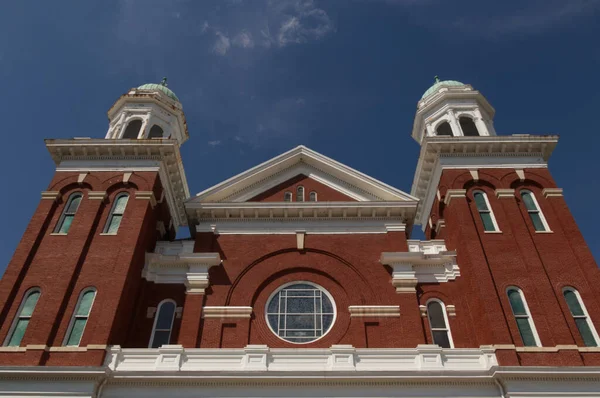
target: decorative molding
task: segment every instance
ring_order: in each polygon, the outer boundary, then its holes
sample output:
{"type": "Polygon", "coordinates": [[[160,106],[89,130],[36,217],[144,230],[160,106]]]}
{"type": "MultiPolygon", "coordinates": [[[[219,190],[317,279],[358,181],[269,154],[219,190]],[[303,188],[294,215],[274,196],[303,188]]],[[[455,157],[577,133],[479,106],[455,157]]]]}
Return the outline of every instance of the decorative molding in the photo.
{"type": "Polygon", "coordinates": [[[477,182],[479,181],[479,177],[478,170],[476,169],[470,169],[469,171],[472,177],[473,181],[477,182]]]}
{"type": "Polygon", "coordinates": [[[456,315],[456,309],[454,305],[446,305],[446,312],[448,317],[455,317],[456,315]]]}
{"type": "Polygon", "coordinates": [[[59,191],[42,191],[41,194],[41,199],[44,200],[54,200],[54,201],[58,200],[61,196],[59,191]]]}
{"type": "Polygon", "coordinates": [[[562,197],[563,195],[563,189],[561,188],[544,188],[542,192],[544,197],[546,198],[551,197],[562,197]]]}
{"type": "Polygon", "coordinates": [[[400,317],[400,309],[398,305],[352,305],[347,308],[351,317],[400,317]]]}
{"type": "Polygon", "coordinates": [[[246,306],[203,306],[202,317],[205,318],[229,318],[227,319],[236,318],[250,318],[253,310],[252,307],[246,306]]]}
{"type": "Polygon", "coordinates": [[[105,200],[107,196],[107,192],[105,191],[89,191],[88,194],[88,199],[93,200],[101,200],[101,201],[105,200]]]}
{"type": "Polygon", "coordinates": [[[132,172],[126,172],[123,174],[123,178],[122,181],[124,184],[128,184],[130,179],[133,174],[132,172]]]}
{"type": "Polygon", "coordinates": [[[297,231],[296,233],[296,237],[297,249],[300,250],[304,250],[305,246],[305,238],[306,232],[304,231],[297,231]]]}
{"type": "Polygon", "coordinates": [[[419,305],[419,309],[421,317],[427,317],[427,306],[425,305],[419,305]]]}
{"type": "Polygon", "coordinates": [[[501,188],[495,190],[495,194],[497,198],[514,198],[515,196],[515,189],[507,189],[501,188]]]}
{"type": "Polygon", "coordinates": [[[86,173],[80,173],[78,177],[77,183],[80,185],[82,184],[86,177],[89,173],[85,172],[86,173]]]}
{"type": "Polygon", "coordinates": [[[381,264],[389,265],[393,268],[392,275],[392,283],[396,288],[396,293],[415,292],[417,283],[437,283],[448,282],[457,278],[460,274],[460,270],[456,262],[456,252],[451,251],[447,251],[444,240],[432,240],[428,241],[408,240],[409,252],[382,252],[380,259],[381,264]]]}
{"type": "Polygon", "coordinates": [[[466,189],[448,189],[446,192],[444,202],[447,206],[449,206],[453,198],[462,198],[466,197],[466,189]]]}
{"type": "Polygon", "coordinates": [[[145,200],[149,200],[152,208],[154,208],[157,204],[157,202],[153,192],[151,191],[135,191],[135,199],[145,200]]]}
{"type": "Polygon", "coordinates": [[[525,181],[525,174],[523,169],[515,169],[515,171],[521,182],[525,181]]]}
{"type": "Polygon", "coordinates": [[[445,220],[443,219],[438,219],[435,230],[436,234],[440,234],[441,230],[445,227],[445,220]]]}

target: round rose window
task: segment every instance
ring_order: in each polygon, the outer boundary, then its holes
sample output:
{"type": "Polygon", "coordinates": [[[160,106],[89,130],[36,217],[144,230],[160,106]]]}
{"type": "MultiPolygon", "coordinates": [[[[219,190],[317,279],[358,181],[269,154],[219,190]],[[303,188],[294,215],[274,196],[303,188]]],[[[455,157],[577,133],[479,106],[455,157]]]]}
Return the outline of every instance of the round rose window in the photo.
{"type": "Polygon", "coordinates": [[[308,282],[293,282],[279,288],[268,300],[266,310],[267,322],[272,331],[283,340],[294,343],[308,343],[323,337],[331,328],[335,319],[335,307],[333,299],[329,293],[318,285],[308,282]]]}

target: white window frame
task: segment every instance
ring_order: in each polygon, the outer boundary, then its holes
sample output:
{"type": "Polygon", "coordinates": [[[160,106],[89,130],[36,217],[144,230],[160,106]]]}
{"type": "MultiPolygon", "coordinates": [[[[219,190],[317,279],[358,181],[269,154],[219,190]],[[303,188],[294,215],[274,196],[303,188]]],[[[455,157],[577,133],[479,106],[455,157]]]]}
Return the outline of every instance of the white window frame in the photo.
{"type": "Polygon", "coordinates": [[[118,233],[118,229],[120,229],[120,225],[116,232],[108,232],[114,213],[118,200],[122,197],[127,196],[127,201],[121,215],[121,222],[123,219],[124,215],[128,202],[129,204],[130,195],[128,192],[124,191],[116,195],[107,219],[105,225],[104,229],[102,234],[109,235],[115,235],[118,233]]]}
{"type": "Polygon", "coordinates": [[[293,200],[293,193],[290,191],[286,191],[284,194],[284,202],[292,202],[293,200]],[[289,196],[289,200],[286,200],[288,196],[289,196]]]}
{"type": "Polygon", "coordinates": [[[299,202],[304,202],[305,200],[305,188],[301,185],[296,188],[296,201],[299,202]],[[302,198],[301,199],[301,200],[298,199],[302,198]],[[301,196],[300,194],[301,191],[301,196]]]}
{"type": "Polygon", "coordinates": [[[318,201],[317,192],[315,191],[310,191],[309,194],[309,202],[316,202],[318,201]],[[314,193],[314,200],[312,200],[312,196],[314,193]]]}
{"type": "Polygon", "coordinates": [[[531,190],[527,189],[522,189],[518,192],[521,196],[521,201],[523,201],[523,205],[528,214],[528,215],[536,233],[545,233],[552,232],[541,208],[535,194],[531,190]],[[545,229],[543,231],[539,231],[535,230],[535,226],[533,225],[533,221],[529,213],[533,212],[537,212],[540,218],[545,229]],[[532,199],[535,206],[537,210],[531,210],[527,209],[522,196],[524,192],[529,194],[532,199]]]}
{"type": "Polygon", "coordinates": [[[14,318],[8,333],[2,345],[7,347],[12,337],[19,320],[22,318],[27,318],[31,319],[36,308],[42,293],[41,288],[37,287],[32,287],[26,291],[22,297],[22,299],[14,318]],[[22,317],[21,314],[26,301],[29,296],[35,292],[39,292],[40,296],[38,297],[38,301],[36,301],[36,305],[30,316],[22,317]]]}
{"type": "MultiPolygon", "coordinates": [[[[169,331],[169,335],[168,342],[170,342],[171,337],[173,329],[174,320],[176,316],[177,308],[177,303],[172,299],[164,299],[157,305],[157,309],[155,313],[151,336],[149,341],[148,348],[152,348],[152,344],[155,336],[157,322],[159,317],[161,306],[166,303],[169,302],[174,304],[174,308],[170,326],[169,331]]],[[[162,331],[166,329],[161,329],[162,331]]]]}
{"type": "Polygon", "coordinates": [[[86,323],[82,332],[79,340],[77,345],[69,345],[69,347],[78,347],[80,343],[88,323],[89,319],[97,294],[97,289],[93,287],[89,287],[82,290],[75,306],[73,312],[67,331],[63,340],[63,346],[67,346],[68,340],[72,331],[76,319],[82,318],[86,318],[86,323]],[[77,315],[77,311],[83,297],[86,293],[92,291],[94,292],[94,296],[88,312],[86,316],[77,315]]]}
{"type": "Polygon", "coordinates": [[[271,293],[266,302],[264,309],[264,315],[267,326],[276,337],[285,342],[290,344],[303,345],[313,343],[325,337],[333,329],[337,319],[337,305],[331,294],[324,288],[316,283],[304,280],[299,280],[286,283],[280,286],[271,293]],[[324,332],[321,336],[313,340],[305,342],[295,342],[289,341],[279,335],[271,326],[268,319],[268,308],[269,304],[276,294],[286,288],[296,284],[305,284],[313,286],[327,296],[332,303],[333,315],[332,323],[328,330],[324,332]]]}
{"type": "MultiPolygon", "coordinates": [[[[570,286],[562,288],[563,298],[573,319],[580,318],[586,318],[586,321],[591,331],[597,345],[600,347],[600,337],[596,330],[582,298],[577,289],[570,286]],[[576,296],[583,311],[584,315],[576,316],[572,314],[565,297],[564,296],[564,291],[569,291],[574,292],[576,296]]],[[[583,341],[583,337],[579,331],[580,330],[576,327],[582,339],[583,341]]]]}
{"type": "Polygon", "coordinates": [[[71,228],[72,224],[69,226],[69,231],[66,232],[60,232],[66,216],[71,215],[71,213],[67,214],[67,211],[75,197],[77,195],[81,197],[78,207],[72,215],[74,221],[74,218],[82,202],[84,197],[83,192],[77,191],[70,194],[63,208],[59,219],[52,233],[60,235],[67,235],[71,228]]]}
{"type": "Polygon", "coordinates": [[[472,193],[474,203],[480,219],[483,229],[485,233],[500,233],[501,231],[499,227],[493,210],[488,198],[487,193],[482,190],[474,190],[472,193]],[[494,227],[494,231],[486,231],[484,223],[480,213],[485,212],[477,208],[477,204],[474,196],[478,193],[482,194],[488,209],[487,212],[489,212],[494,227]]]}
{"type": "Polygon", "coordinates": [[[454,348],[454,345],[451,330],[449,323],[449,319],[447,314],[446,307],[443,301],[437,298],[432,298],[427,300],[425,305],[427,310],[427,317],[429,324],[431,338],[433,343],[435,344],[434,336],[433,333],[434,329],[432,325],[428,308],[429,303],[433,302],[437,302],[441,305],[444,319],[446,327],[445,329],[435,328],[435,331],[443,330],[447,332],[448,338],[450,344],[450,348],[454,348]]]}
{"type": "MultiPolygon", "coordinates": [[[[541,341],[534,323],[533,318],[524,294],[522,290],[516,286],[508,286],[505,291],[507,301],[508,299],[509,306],[519,333],[519,337],[522,339],[520,330],[516,321],[517,317],[521,318],[526,317],[531,328],[534,338],[537,347],[542,347],[541,341]],[[519,294],[523,303],[527,315],[515,315],[511,304],[510,299],[508,294],[510,290],[516,290],[519,294]]],[[[522,342],[525,347],[524,340],[522,342]]]]}

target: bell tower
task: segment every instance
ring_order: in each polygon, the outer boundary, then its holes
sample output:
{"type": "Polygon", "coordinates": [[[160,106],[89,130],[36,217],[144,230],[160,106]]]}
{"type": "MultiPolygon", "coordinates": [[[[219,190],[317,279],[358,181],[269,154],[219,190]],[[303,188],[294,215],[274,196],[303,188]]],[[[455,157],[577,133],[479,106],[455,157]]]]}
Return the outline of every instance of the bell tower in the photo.
{"type": "Polygon", "coordinates": [[[178,227],[187,225],[183,203],[190,196],[180,154],[180,146],[189,138],[182,104],[164,80],[159,84],[144,84],[123,94],[108,111],[109,127],[105,138],[78,137],[70,139],[47,139],[46,145],[56,165],[56,172],[47,189],[41,193],[41,201],[0,283],[0,343],[9,348],[0,352],[1,363],[31,365],[101,365],[107,345],[122,345],[133,326],[131,321],[137,299],[145,293],[142,275],[146,252],[152,251],[157,241],[174,239],[178,227]]]}
{"type": "MultiPolygon", "coordinates": [[[[482,94],[469,85],[454,81],[438,81],[418,101],[412,136],[422,146],[410,194],[421,199],[416,216],[428,239],[444,239],[448,250],[455,250],[461,271],[460,289],[473,295],[470,303],[473,313],[485,314],[473,320],[477,344],[504,344],[507,350],[499,352],[508,358],[503,364],[537,365],[543,363],[529,358],[529,347],[574,347],[588,345],[592,339],[579,330],[563,296],[566,291],[576,291],[588,305],[591,319],[599,319],[600,280],[596,264],[563,198],[563,190],[557,186],[548,168],[548,160],[558,141],[558,135],[497,135],[493,125],[494,109],[482,94]],[[522,354],[516,354],[523,346],[528,347],[522,354]]],[[[573,352],[553,348],[552,361],[568,358],[573,352]]]]}

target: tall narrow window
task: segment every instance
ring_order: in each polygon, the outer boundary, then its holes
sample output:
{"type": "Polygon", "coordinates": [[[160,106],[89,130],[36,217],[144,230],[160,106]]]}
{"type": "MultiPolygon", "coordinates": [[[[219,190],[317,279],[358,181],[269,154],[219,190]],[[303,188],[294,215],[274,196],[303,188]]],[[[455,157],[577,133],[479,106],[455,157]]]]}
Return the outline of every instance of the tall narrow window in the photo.
{"type": "Polygon", "coordinates": [[[155,138],[162,138],[163,136],[164,131],[163,130],[160,126],[154,124],[150,130],[148,138],[150,139],[155,138]]]}
{"type": "Polygon", "coordinates": [[[599,337],[591,321],[584,304],[577,290],[573,288],[569,287],[563,290],[563,294],[566,302],[573,317],[579,332],[586,346],[590,347],[594,347],[598,346],[599,337]]]}
{"type": "Polygon", "coordinates": [[[5,346],[15,347],[20,345],[41,293],[41,291],[37,288],[33,288],[26,293],[17,313],[7,337],[4,343],[5,346]]]}
{"type": "Polygon", "coordinates": [[[125,139],[137,139],[142,126],[142,121],[138,119],[131,121],[127,126],[124,132],[123,137],[125,139]]]}
{"type": "Polygon", "coordinates": [[[299,186],[298,188],[297,186],[297,196],[296,201],[299,202],[303,202],[304,200],[304,188],[303,186],[299,186]]]}
{"type": "Polygon", "coordinates": [[[474,197],[475,203],[484,227],[484,231],[490,232],[499,230],[494,216],[486,194],[480,191],[477,191],[473,193],[474,197]]]}
{"type": "Polygon", "coordinates": [[[449,123],[447,122],[443,122],[437,127],[436,131],[436,135],[441,136],[453,136],[452,129],[449,123]]]}
{"type": "Polygon", "coordinates": [[[550,230],[542,213],[540,209],[536,199],[533,193],[527,190],[521,190],[521,196],[529,215],[535,230],[535,231],[539,232],[548,231],[550,230]]]}
{"type": "Polygon", "coordinates": [[[318,201],[317,200],[317,193],[315,191],[311,191],[309,195],[309,201],[314,202],[318,201]]]}
{"type": "Polygon", "coordinates": [[[507,289],[507,293],[513,314],[515,318],[524,346],[541,346],[535,327],[523,294],[521,290],[512,286],[511,288],[507,289]]]}
{"type": "Polygon", "coordinates": [[[287,202],[291,202],[292,200],[292,192],[286,191],[284,194],[284,201],[287,202]]]}
{"type": "Polygon", "coordinates": [[[71,194],[63,210],[63,212],[55,228],[54,233],[59,233],[66,234],[69,230],[82,198],[82,193],[77,192],[72,194],[71,194]]]}
{"type": "Polygon", "coordinates": [[[82,337],[87,323],[96,294],[96,291],[93,287],[88,289],[84,290],[80,296],[71,320],[63,345],[66,346],[79,346],[82,337]]]}
{"type": "Polygon", "coordinates": [[[480,135],[474,122],[471,118],[467,117],[460,117],[459,119],[459,123],[463,132],[464,136],[478,136],[480,135]]]}
{"type": "Polygon", "coordinates": [[[108,218],[107,223],[105,227],[104,233],[117,233],[119,227],[128,201],[129,195],[126,193],[122,193],[117,196],[114,203],[108,218]]]}
{"type": "Polygon", "coordinates": [[[168,299],[163,301],[158,305],[151,337],[149,347],[152,348],[157,348],[163,346],[161,345],[169,344],[170,340],[174,317],[176,308],[176,303],[172,300],[168,299]]]}
{"type": "Polygon", "coordinates": [[[445,310],[445,306],[441,301],[434,299],[427,302],[427,312],[430,325],[433,342],[443,348],[452,348],[453,345],[446,312],[445,310]]]}

